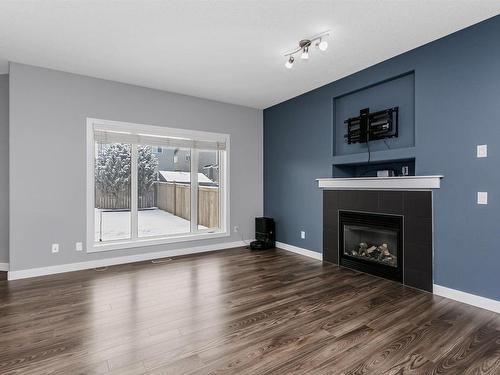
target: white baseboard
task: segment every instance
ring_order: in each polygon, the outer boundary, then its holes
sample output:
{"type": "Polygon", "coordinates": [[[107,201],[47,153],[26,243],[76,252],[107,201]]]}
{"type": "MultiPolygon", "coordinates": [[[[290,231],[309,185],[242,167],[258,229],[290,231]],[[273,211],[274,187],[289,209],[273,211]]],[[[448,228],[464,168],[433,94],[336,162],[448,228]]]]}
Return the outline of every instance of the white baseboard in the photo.
{"type": "Polygon", "coordinates": [[[309,257],[322,261],[323,258],[322,253],[317,252],[298,247],[284,243],[280,242],[276,242],[276,247],[292,252],[309,257]]]}
{"type": "Polygon", "coordinates": [[[192,254],[246,246],[243,241],[232,242],[201,246],[177,249],[151,253],[139,254],[89,261],[51,266],[12,271],[8,271],[8,280],[14,280],[55,274],[89,269],[143,261],[156,259],[175,256],[192,254]]]}
{"type": "Polygon", "coordinates": [[[500,314],[500,301],[495,300],[464,292],[457,290],[434,284],[433,289],[434,294],[468,304],[495,312],[500,314]]]}
{"type": "Polygon", "coordinates": [[[0,271],[6,272],[4,271],[9,271],[9,263],[0,263],[0,271]]]}

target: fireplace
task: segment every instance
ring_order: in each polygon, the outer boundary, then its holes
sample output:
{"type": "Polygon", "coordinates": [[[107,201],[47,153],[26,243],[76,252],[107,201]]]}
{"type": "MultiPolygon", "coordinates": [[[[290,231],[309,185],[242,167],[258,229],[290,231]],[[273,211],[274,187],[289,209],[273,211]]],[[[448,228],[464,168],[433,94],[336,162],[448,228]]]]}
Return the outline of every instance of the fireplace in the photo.
{"type": "MultiPolygon", "coordinates": [[[[432,253],[432,193],[428,191],[347,190],[346,189],[334,190],[324,190],[323,209],[323,259],[328,262],[393,280],[423,290],[432,291],[433,280],[432,253]]],[[[357,184],[360,179],[354,179],[357,184]]]]}
{"type": "Polygon", "coordinates": [[[361,271],[398,281],[402,281],[402,269],[403,247],[402,235],[403,231],[403,217],[399,215],[388,215],[384,214],[339,210],[339,231],[339,257],[341,265],[361,271]]]}

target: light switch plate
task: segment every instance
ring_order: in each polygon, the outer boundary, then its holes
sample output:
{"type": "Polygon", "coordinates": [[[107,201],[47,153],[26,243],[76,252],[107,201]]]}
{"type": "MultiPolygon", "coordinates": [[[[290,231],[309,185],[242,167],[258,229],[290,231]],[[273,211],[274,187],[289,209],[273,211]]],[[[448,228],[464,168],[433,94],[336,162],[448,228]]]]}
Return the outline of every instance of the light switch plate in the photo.
{"type": "Polygon", "coordinates": [[[477,192],[477,204],[485,205],[488,204],[488,193],[486,192],[477,192]]]}
{"type": "Polygon", "coordinates": [[[53,243],[51,249],[52,253],[58,253],[59,251],[59,244],[55,243],[53,243]]]}
{"type": "Polygon", "coordinates": [[[477,158],[486,158],[487,156],[487,145],[477,145],[477,158]]]}

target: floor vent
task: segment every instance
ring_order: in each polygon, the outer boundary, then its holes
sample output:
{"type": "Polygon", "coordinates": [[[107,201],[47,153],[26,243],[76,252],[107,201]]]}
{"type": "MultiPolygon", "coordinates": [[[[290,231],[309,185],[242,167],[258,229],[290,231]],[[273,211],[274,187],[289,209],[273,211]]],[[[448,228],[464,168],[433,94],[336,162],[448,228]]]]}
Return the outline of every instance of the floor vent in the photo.
{"type": "Polygon", "coordinates": [[[166,263],[172,260],[172,258],[163,258],[161,259],[157,259],[151,260],[151,263],[155,264],[159,264],[166,263]]]}

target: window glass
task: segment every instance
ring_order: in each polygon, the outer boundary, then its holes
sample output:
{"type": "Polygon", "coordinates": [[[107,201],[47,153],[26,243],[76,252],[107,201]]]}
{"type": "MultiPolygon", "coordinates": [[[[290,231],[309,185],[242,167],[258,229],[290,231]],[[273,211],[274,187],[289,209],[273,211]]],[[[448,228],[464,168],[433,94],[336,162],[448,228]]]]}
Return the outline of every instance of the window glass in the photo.
{"type": "Polygon", "coordinates": [[[95,198],[94,210],[95,222],[94,229],[96,242],[126,239],[131,238],[131,145],[119,143],[104,144],[100,143],[95,143],[95,161],[94,176],[95,180],[94,189],[95,198]]]}
{"type": "Polygon", "coordinates": [[[220,175],[219,165],[220,151],[212,150],[199,150],[198,159],[198,220],[197,218],[198,229],[214,229],[220,227],[219,209],[220,195],[219,173],[220,175]]]}
{"type": "Polygon", "coordinates": [[[190,233],[191,206],[191,174],[190,162],[186,160],[190,153],[190,149],[168,148],[163,146],[161,154],[153,153],[154,147],[147,145],[139,145],[137,154],[138,182],[137,190],[138,196],[138,237],[160,236],[190,233]]]}

